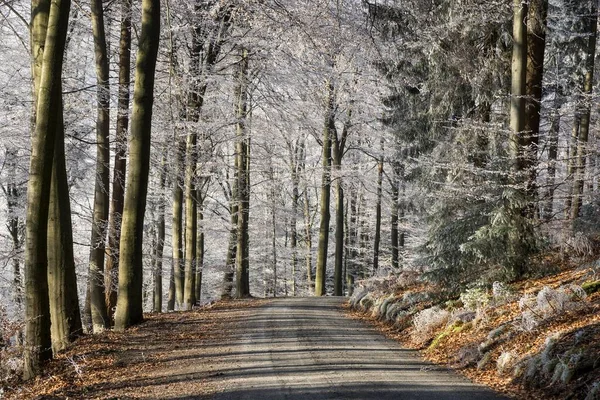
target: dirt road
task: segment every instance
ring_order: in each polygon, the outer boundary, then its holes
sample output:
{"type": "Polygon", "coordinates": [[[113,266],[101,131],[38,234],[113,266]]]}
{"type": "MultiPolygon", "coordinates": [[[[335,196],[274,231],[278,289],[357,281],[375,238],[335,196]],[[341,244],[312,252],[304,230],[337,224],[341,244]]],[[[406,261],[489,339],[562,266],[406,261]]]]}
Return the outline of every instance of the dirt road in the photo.
{"type": "Polygon", "coordinates": [[[249,314],[238,325],[213,373],[212,389],[220,392],[208,398],[215,400],[233,399],[244,400],[254,400],[371,399],[376,400],[399,399],[442,400],[446,399],[479,400],[490,400],[503,398],[489,390],[473,384],[454,373],[422,361],[415,352],[403,349],[395,342],[386,338],[361,322],[344,317],[340,308],[343,299],[330,298],[289,298],[275,300],[264,306],[249,310],[249,314]]]}
{"type": "Polygon", "coordinates": [[[72,348],[50,364],[44,377],[21,386],[13,387],[0,397],[11,400],[36,399],[68,399],[137,400],[141,399],[282,400],[358,399],[489,400],[502,398],[488,390],[472,384],[456,374],[423,362],[415,352],[405,350],[360,321],[346,318],[340,308],[343,298],[294,298],[270,300],[247,300],[223,302],[191,312],[148,315],[146,322],[124,333],[108,332],[83,338],[72,348]]]}

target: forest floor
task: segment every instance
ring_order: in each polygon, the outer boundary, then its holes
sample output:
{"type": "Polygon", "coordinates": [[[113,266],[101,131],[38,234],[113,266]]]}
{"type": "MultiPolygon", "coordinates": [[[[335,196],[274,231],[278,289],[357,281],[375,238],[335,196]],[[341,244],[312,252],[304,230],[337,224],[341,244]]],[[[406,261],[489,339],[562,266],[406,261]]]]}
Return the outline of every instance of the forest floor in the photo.
{"type": "Polygon", "coordinates": [[[218,362],[218,354],[227,350],[221,347],[227,334],[242,320],[248,309],[264,304],[264,300],[232,300],[215,303],[191,312],[181,312],[157,314],[147,314],[143,323],[123,333],[108,331],[101,334],[86,336],[76,341],[71,347],[47,365],[42,376],[31,382],[20,384],[16,381],[14,386],[5,388],[4,399],[9,400],[34,399],[38,400],[71,399],[139,399],[188,398],[192,393],[198,397],[211,392],[211,381],[217,374],[213,371],[218,362]]]}
{"type": "MultiPolygon", "coordinates": [[[[600,399],[600,284],[592,268],[568,267],[559,272],[542,278],[524,280],[510,285],[511,297],[497,305],[492,301],[478,311],[475,321],[462,324],[449,322],[428,333],[426,340],[416,334],[414,323],[405,321],[393,323],[385,320],[377,310],[377,306],[347,308],[348,316],[370,323],[386,336],[397,341],[404,347],[420,351],[421,355],[429,361],[455,370],[477,383],[485,385],[516,399],[543,399],[547,400],[572,399],[600,399]],[[584,299],[572,299],[574,306],[560,311],[557,299],[548,302],[550,307],[557,308],[549,315],[539,315],[538,324],[530,328],[524,328],[524,313],[530,309],[541,314],[535,305],[543,291],[549,288],[556,291],[572,286],[579,287],[583,286],[593,291],[584,299]]],[[[406,294],[422,292],[426,290],[421,284],[396,290],[392,297],[401,298],[406,294]]],[[[454,299],[441,304],[452,313],[452,309],[459,300],[454,299]]],[[[432,303],[427,301],[422,306],[416,305],[416,310],[431,307],[432,303]]],[[[574,297],[574,292],[565,291],[574,297]]]]}
{"type": "Polygon", "coordinates": [[[402,398],[416,398],[424,400],[499,400],[503,397],[484,387],[476,385],[444,367],[438,367],[425,361],[414,352],[387,338],[366,323],[345,316],[342,307],[344,298],[320,297],[220,302],[193,312],[148,315],[144,323],[124,333],[109,332],[80,339],[70,349],[48,365],[43,376],[32,382],[9,389],[5,394],[6,399],[161,399],[264,400],[362,399],[383,400],[402,398]]]}

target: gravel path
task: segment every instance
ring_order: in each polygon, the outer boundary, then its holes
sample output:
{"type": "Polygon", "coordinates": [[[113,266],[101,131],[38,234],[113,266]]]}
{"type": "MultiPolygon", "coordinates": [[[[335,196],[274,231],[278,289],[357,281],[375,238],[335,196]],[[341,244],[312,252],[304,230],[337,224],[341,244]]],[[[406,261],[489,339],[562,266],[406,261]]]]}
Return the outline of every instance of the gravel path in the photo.
{"type": "Polygon", "coordinates": [[[261,307],[249,309],[247,314],[236,325],[232,334],[220,348],[223,354],[211,354],[211,359],[219,360],[212,372],[211,387],[219,393],[208,397],[213,400],[262,400],[363,399],[442,400],[446,399],[479,400],[503,399],[490,390],[473,384],[455,373],[423,361],[416,352],[404,349],[397,343],[386,338],[360,321],[345,318],[340,308],[343,299],[327,297],[323,298],[288,298],[275,300],[261,307]]]}

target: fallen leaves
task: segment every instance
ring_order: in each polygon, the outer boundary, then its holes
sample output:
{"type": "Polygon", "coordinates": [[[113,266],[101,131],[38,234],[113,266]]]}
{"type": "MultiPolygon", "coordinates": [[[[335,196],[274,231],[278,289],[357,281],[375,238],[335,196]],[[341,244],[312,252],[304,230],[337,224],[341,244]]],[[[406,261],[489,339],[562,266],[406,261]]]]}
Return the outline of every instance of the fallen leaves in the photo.
{"type": "Polygon", "coordinates": [[[8,400],[46,398],[91,399],[118,399],[162,398],[189,393],[202,394],[206,389],[210,376],[209,363],[202,355],[206,346],[217,346],[228,334],[226,328],[248,308],[264,304],[266,300],[229,300],[215,303],[190,312],[176,312],[160,314],[147,314],[143,323],[122,333],[107,331],[100,334],[83,337],[45,366],[43,375],[32,381],[24,383],[16,383],[5,389],[4,398],[8,400]]]}

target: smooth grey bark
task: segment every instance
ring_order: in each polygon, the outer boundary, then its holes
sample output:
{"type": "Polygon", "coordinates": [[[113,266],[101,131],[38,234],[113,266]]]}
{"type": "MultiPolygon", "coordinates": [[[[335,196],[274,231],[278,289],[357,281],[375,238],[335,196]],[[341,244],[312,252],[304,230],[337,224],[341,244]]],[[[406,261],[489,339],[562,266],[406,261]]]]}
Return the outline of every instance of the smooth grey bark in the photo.
{"type": "Polygon", "coordinates": [[[154,95],[154,81],[160,32],[160,0],[142,0],[142,27],[136,64],[136,80],[134,90],[134,103],[131,121],[131,132],[129,144],[130,163],[128,172],[120,244],[119,287],[115,320],[115,329],[121,331],[143,320],[142,295],[143,276],[142,259],[142,243],[149,170],[151,127],[154,95]]]}
{"type": "MultiPolygon", "coordinates": [[[[47,27],[43,49],[43,58],[37,94],[35,125],[35,133],[33,138],[27,194],[27,209],[25,263],[25,312],[24,379],[31,379],[39,373],[43,361],[51,358],[50,310],[48,293],[47,224],[49,210],[52,169],[56,140],[62,106],[61,80],[63,59],[70,9],[70,0],[54,0],[51,5],[43,1],[33,0],[32,5],[32,26],[36,25],[36,18],[44,18],[44,13],[49,9],[47,27]]],[[[41,47],[32,48],[34,61],[38,57],[41,47]]],[[[35,77],[35,63],[32,69],[35,77]]]]}
{"type": "Polygon", "coordinates": [[[24,302],[23,295],[23,287],[21,265],[20,259],[17,255],[22,251],[24,242],[21,237],[21,232],[24,221],[19,217],[18,206],[22,200],[23,192],[22,187],[17,181],[17,162],[18,150],[15,148],[8,148],[5,153],[7,176],[7,182],[6,186],[0,184],[7,200],[7,211],[8,215],[6,225],[12,244],[12,252],[13,288],[13,300],[16,307],[20,309],[24,302]]]}
{"type": "Polygon", "coordinates": [[[546,222],[550,221],[554,215],[554,205],[556,185],[556,178],[558,151],[558,145],[560,125],[561,120],[559,111],[561,99],[558,85],[555,86],[555,95],[554,106],[550,116],[549,115],[550,125],[547,142],[548,154],[548,162],[546,184],[547,192],[543,212],[543,217],[546,222]]]}
{"type": "Polygon", "coordinates": [[[249,284],[249,266],[248,229],[250,184],[249,181],[249,142],[247,129],[248,105],[248,66],[249,68],[248,51],[246,48],[240,48],[239,53],[238,69],[236,75],[237,82],[235,91],[236,107],[236,157],[238,157],[238,169],[237,173],[238,183],[238,219],[236,265],[236,298],[250,297],[249,284]]]}
{"type": "Polygon", "coordinates": [[[237,238],[238,212],[238,197],[237,190],[238,180],[237,176],[238,166],[238,159],[236,155],[234,158],[234,177],[231,186],[225,190],[225,194],[229,201],[230,223],[230,230],[227,256],[225,264],[225,271],[223,279],[223,284],[221,294],[221,298],[231,298],[232,295],[233,283],[235,272],[235,262],[237,251],[237,238]]]}
{"type": "Polygon", "coordinates": [[[526,103],[526,83],[527,61],[527,33],[526,18],[528,14],[528,7],[527,3],[520,0],[513,0],[513,39],[512,62],[510,112],[510,124],[511,132],[509,138],[509,150],[513,166],[514,179],[521,182],[524,169],[523,146],[523,142],[526,119],[525,109],[526,103]]]}
{"type": "Polygon", "coordinates": [[[184,292],[184,272],[183,263],[184,259],[183,250],[183,191],[185,163],[185,139],[180,137],[176,138],[177,144],[176,149],[177,153],[176,155],[175,178],[173,184],[172,234],[172,260],[173,278],[175,289],[175,307],[180,310],[183,306],[184,292]]]}
{"type": "MultiPolygon", "coordinates": [[[[537,199],[537,165],[541,114],[542,84],[544,69],[544,59],[548,4],[548,0],[530,0],[528,9],[526,41],[527,52],[526,81],[525,122],[522,142],[523,160],[523,168],[528,174],[526,181],[526,191],[532,202],[537,199]]],[[[538,212],[533,202],[528,211],[531,217],[537,216],[538,212]]]]}
{"type": "Polygon", "coordinates": [[[328,80],[325,85],[327,95],[325,115],[325,121],[323,129],[322,148],[322,161],[323,165],[320,200],[320,223],[317,262],[315,280],[315,296],[322,296],[326,294],[326,269],[328,252],[329,234],[330,209],[331,167],[332,162],[331,159],[332,136],[331,127],[333,123],[334,115],[333,115],[335,100],[333,84],[328,80]]]}
{"type": "Polygon", "coordinates": [[[584,50],[586,54],[585,69],[583,83],[583,93],[586,98],[580,108],[579,113],[581,117],[577,147],[577,155],[575,163],[574,177],[574,181],[572,193],[573,198],[570,217],[572,221],[579,217],[583,197],[585,173],[588,151],[588,143],[590,130],[591,110],[591,97],[593,88],[596,47],[598,8],[598,4],[597,0],[589,0],[589,15],[586,15],[586,35],[584,50]]]}
{"type": "Polygon", "coordinates": [[[567,220],[571,217],[571,212],[572,208],[574,179],[575,164],[578,156],[578,141],[581,121],[579,116],[575,114],[573,122],[567,156],[567,176],[565,180],[567,185],[567,191],[568,193],[565,200],[564,213],[564,219],[567,220]]]}
{"type": "Polygon", "coordinates": [[[102,0],[92,0],[91,5],[97,82],[96,153],[96,166],[94,200],[94,205],[90,245],[89,268],[90,290],[90,301],[93,331],[100,332],[109,327],[110,323],[105,300],[104,269],[104,264],[109,213],[109,172],[110,156],[109,152],[110,102],[109,69],[104,20],[104,13],[102,0]]]}
{"type": "Polygon", "coordinates": [[[165,194],[167,170],[166,145],[165,146],[161,163],[161,169],[159,181],[160,193],[160,197],[158,201],[157,220],[156,245],[154,249],[153,259],[154,263],[153,278],[153,312],[162,313],[163,285],[163,258],[165,235],[165,211],[166,207],[164,195],[165,194]]]}
{"type": "Polygon", "coordinates": [[[124,203],[125,183],[127,162],[126,158],[127,150],[127,138],[129,122],[130,89],[131,69],[131,28],[132,0],[121,0],[121,11],[119,57],[119,75],[118,106],[115,139],[115,150],[111,201],[110,208],[109,227],[105,274],[105,302],[109,319],[112,325],[117,299],[118,274],[119,266],[119,248],[121,232],[121,226],[124,203]]]}
{"type": "Polygon", "coordinates": [[[392,261],[392,269],[396,272],[399,268],[399,254],[400,246],[399,225],[398,227],[400,216],[400,185],[402,164],[398,161],[394,161],[392,164],[392,176],[390,184],[391,188],[391,239],[392,261]]]}
{"type": "Polygon", "coordinates": [[[301,139],[299,138],[290,146],[290,165],[292,184],[292,211],[289,226],[291,257],[291,274],[292,278],[291,287],[291,295],[296,297],[297,288],[298,284],[296,275],[298,270],[298,248],[297,250],[298,236],[297,228],[298,220],[298,210],[300,198],[300,177],[299,179],[300,168],[299,164],[301,155],[301,139]]]}
{"type": "Polygon", "coordinates": [[[69,344],[82,334],[82,324],[78,297],[77,280],[73,250],[73,241],[70,200],[66,167],[64,139],[64,128],[61,105],[58,117],[59,121],[56,134],[56,140],[53,164],[48,223],[48,248],[47,252],[49,301],[50,306],[52,347],[54,355],[65,349],[69,344]]]}
{"type": "Polygon", "coordinates": [[[334,182],[336,198],[335,210],[336,216],[335,247],[334,276],[334,296],[342,296],[344,291],[344,240],[345,236],[344,229],[344,192],[342,176],[342,162],[345,151],[346,143],[350,127],[350,122],[352,115],[352,109],[349,109],[340,138],[338,135],[334,120],[330,120],[330,130],[332,138],[332,162],[333,168],[336,173],[334,182]]]}
{"type": "Polygon", "coordinates": [[[378,171],[377,178],[377,192],[376,203],[375,226],[374,244],[373,261],[373,268],[374,274],[379,267],[379,253],[381,233],[381,207],[382,203],[383,181],[383,170],[384,166],[383,149],[383,138],[381,141],[381,151],[382,153],[378,161],[377,170],[378,171]]]}
{"type": "Polygon", "coordinates": [[[195,298],[197,304],[201,304],[202,286],[202,281],[203,271],[205,252],[205,238],[203,222],[204,220],[204,215],[203,204],[205,196],[199,192],[198,205],[198,221],[197,244],[197,259],[195,283],[195,298]]]}

